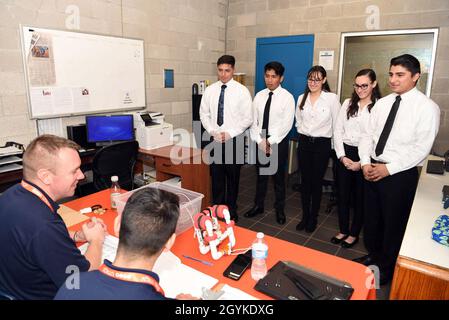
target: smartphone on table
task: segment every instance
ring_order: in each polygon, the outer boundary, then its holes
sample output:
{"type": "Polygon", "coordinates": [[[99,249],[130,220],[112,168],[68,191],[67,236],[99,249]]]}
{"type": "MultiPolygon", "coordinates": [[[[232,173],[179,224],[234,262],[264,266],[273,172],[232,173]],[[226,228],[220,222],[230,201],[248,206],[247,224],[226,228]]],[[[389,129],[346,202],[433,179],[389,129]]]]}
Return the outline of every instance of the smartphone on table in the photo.
{"type": "Polygon", "coordinates": [[[223,275],[234,280],[239,280],[240,278],[247,269],[251,266],[252,256],[252,251],[248,250],[246,253],[237,255],[235,259],[233,261],[224,272],[223,275]]]}

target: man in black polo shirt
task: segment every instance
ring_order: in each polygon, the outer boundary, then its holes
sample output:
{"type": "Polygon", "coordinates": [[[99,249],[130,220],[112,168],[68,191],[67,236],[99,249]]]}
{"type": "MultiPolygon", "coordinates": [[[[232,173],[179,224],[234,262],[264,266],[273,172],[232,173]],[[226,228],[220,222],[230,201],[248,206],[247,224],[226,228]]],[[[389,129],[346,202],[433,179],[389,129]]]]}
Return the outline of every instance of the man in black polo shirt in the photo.
{"type": "Polygon", "coordinates": [[[73,195],[78,181],[84,177],[80,169],[80,158],[77,151],[78,145],[69,140],[51,135],[42,135],[31,142],[23,155],[23,181],[7,190],[0,198],[0,291],[17,299],[52,299],[60,287],[73,270],[85,271],[98,268],[101,261],[102,246],[105,232],[102,223],[91,223],[83,225],[83,229],[75,234],[68,231],[62,219],[57,213],[58,205],[56,201],[73,195]],[[90,245],[84,257],[75,245],[75,241],[88,241],[90,245]]]}
{"type": "MultiPolygon", "coordinates": [[[[98,270],[80,274],[79,288],[69,288],[63,284],[54,299],[58,300],[166,300],[163,290],[159,284],[159,278],[157,274],[151,271],[156,261],[162,252],[171,248],[175,240],[175,231],[179,215],[179,198],[174,194],[166,191],[153,188],[145,188],[134,193],[128,200],[121,217],[116,217],[115,230],[119,235],[119,243],[115,263],[105,260],[103,265],[98,270]]],[[[189,295],[177,295],[177,299],[194,299],[189,295]]]]}

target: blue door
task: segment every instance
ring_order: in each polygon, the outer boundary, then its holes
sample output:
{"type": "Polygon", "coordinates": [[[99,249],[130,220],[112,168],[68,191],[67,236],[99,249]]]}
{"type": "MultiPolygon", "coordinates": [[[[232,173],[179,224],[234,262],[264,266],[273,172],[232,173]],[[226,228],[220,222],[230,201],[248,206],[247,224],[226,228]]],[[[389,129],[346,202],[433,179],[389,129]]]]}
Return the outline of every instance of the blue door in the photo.
{"type": "Polygon", "coordinates": [[[265,64],[271,61],[278,61],[282,63],[286,70],[284,74],[284,79],[282,86],[290,92],[294,97],[296,102],[299,95],[303,93],[307,80],[307,71],[312,67],[313,61],[314,35],[300,35],[298,36],[290,36],[263,38],[256,39],[256,66],[255,93],[265,88],[264,77],[264,69],[265,64]]]}

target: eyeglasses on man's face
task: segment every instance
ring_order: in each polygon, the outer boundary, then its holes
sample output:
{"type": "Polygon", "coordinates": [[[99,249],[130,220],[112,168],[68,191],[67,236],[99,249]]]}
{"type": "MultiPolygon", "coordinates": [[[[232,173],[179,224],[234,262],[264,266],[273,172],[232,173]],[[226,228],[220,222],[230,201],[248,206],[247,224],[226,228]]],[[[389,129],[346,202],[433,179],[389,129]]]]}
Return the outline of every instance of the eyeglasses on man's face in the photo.
{"type": "Polygon", "coordinates": [[[369,86],[369,84],[363,84],[359,85],[357,84],[353,84],[354,89],[357,90],[357,89],[366,90],[369,86]]]}
{"type": "Polygon", "coordinates": [[[324,79],[317,79],[319,78],[313,79],[314,78],[310,78],[309,77],[308,82],[316,84],[322,81],[324,79]]]}

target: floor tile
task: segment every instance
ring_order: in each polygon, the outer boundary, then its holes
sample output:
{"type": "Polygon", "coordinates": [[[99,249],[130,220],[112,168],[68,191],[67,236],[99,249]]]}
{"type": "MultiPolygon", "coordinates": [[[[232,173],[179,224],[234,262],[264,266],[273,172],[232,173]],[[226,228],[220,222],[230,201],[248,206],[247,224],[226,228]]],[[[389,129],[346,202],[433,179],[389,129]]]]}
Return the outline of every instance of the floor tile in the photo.
{"type": "Polygon", "coordinates": [[[263,224],[259,222],[256,223],[250,227],[250,229],[256,232],[262,232],[267,235],[273,236],[273,237],[277,235],[281,230],[280,228],[274,226],[263,224]]]}
{"type": "Polygon", "coordinates": [[[297,233],[290,232],[285,230],[282,230],[276,237],[280,239],[281,239],[300,245],[304,245],[305,241],[306,243],[307,238],[297,233]]]}
{"type": "Polygon", "coordinates": [[[329,242],[330,244],[330,240],[333,236],[337,235],[336,234],[335,230],[329,229],[323,226],[319,226],[313,234],[312,237],[313,239],[320,240],[324,242],[329,242]]]}
{"type": "Polygon", "coordinates": [[[319,250],[319,251],[334,255],[335,255],[339,247],[335,245],[317,240],[311,239],[310,239],[303,245],[305,246],[312,249],[319,250]]]}

